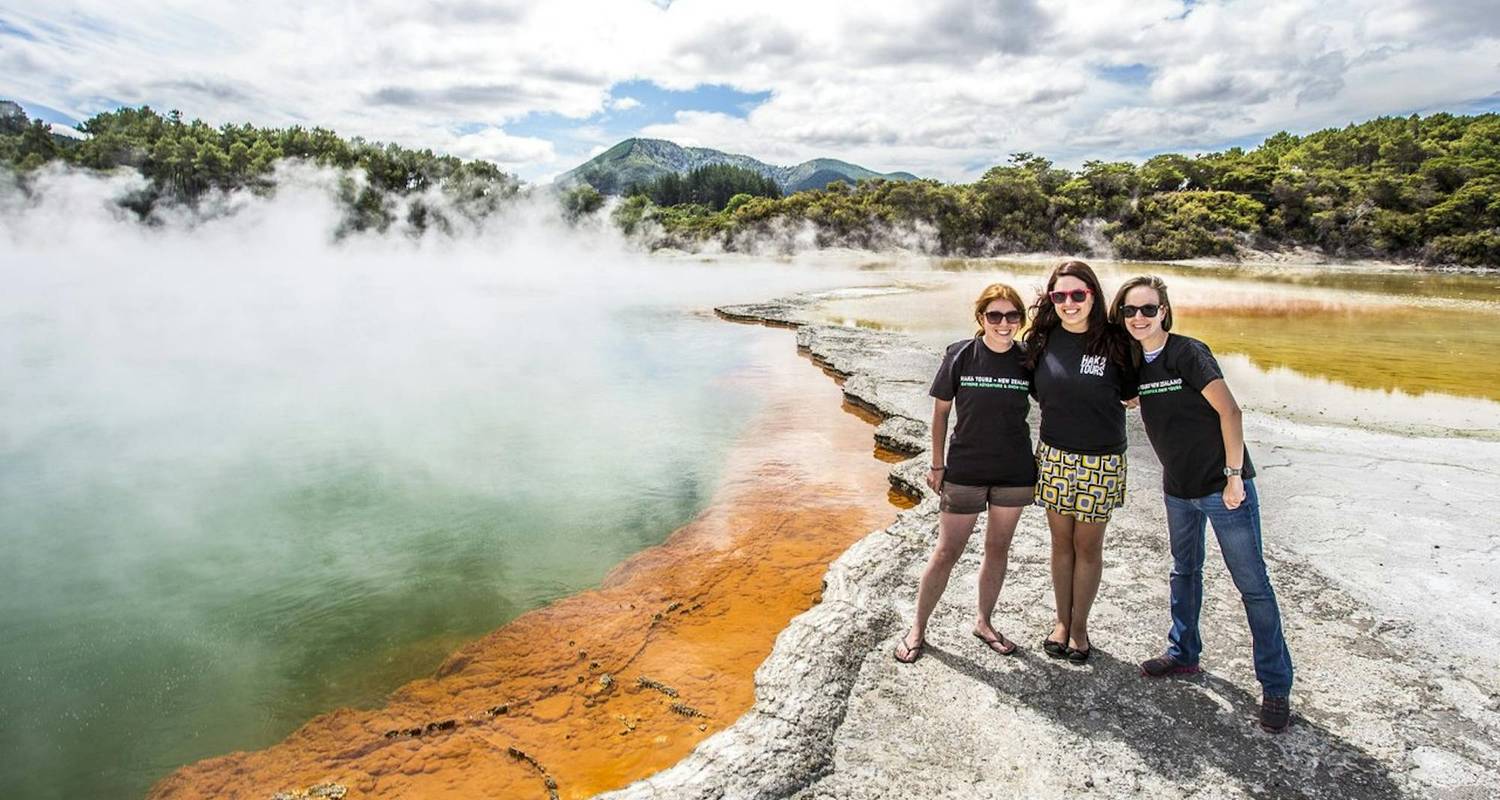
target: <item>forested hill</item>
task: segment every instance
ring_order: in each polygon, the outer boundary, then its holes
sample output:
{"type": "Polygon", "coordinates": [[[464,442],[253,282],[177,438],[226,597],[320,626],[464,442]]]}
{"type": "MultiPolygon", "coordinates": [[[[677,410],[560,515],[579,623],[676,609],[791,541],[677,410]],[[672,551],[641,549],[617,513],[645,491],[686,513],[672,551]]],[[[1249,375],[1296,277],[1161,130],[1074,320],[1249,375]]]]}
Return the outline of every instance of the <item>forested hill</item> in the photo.
{"type": "Polygon", "coordinates": [[[605,194],[629,194],[633,188],[650,183],[670,174],[684,175],[702,167],[725,165],[753,171],[774,181],[783,193],[822,188],[838,179],[853,184],[860,180],[879,178],[896,181],[915,180],[916,176],[906,172],[882,173],[835,159],[824,158],[809,160],[791,167],[770,165],[748,156],[706,148],[684,147],[669,141],[656,139],[632,138],[623,141],[581,165],[557,177],[555,184],[568,189],[584,183],[605,194]]]}
{"type": "Polygon", "coordinates": [[[125,202],[144,218],[161,202],[192,203],[213,190],[271,191],[275,165],[280,159],[293,158],[348,171],[339,183],[339,199],[346,213],[340,232],[371,229],[384,231],[397,222],[416,235],[432,227],[450,231],[460,216],[477,223],[519,191],[520,182],[490,162],[437,155],[430,151],[344,138],[325,128],[258,128],[247,124],[213,127],[199,120],[185,121],[176,110],[162,116],[148,107],[125,108],[96,115],[78,126],[85,136],[78,139],[55,137],[45,121],[28,120],[16,104],[5,101],[0,114],[0,162],[24,176],[46,163],[59,160],[78,167],[101,170],[123,167],[137,169],[148,181],[147,188],[125,202]]]}
{"type": "Polygon", "coordinates": [[[782,198],[745,198],[716,213],[701,205],[654,207],[635,197],[617,210],[616,219],[627,231],[653,220],[662,245],[688,247],[707,239],[729,249],[759,247],[790,240],[805,241],[809,227],[818,245],[878,249],[901,245],[943,254],[990,255],[1012,252],[1102,253],[1125,258],[1166,259],[1235,255],[1242,249],[1310,248],[1336,258],[1371,257],[1488,267],[1500,267],[1500,114],[1471,116],[1441,115],[1384,118],[1301,136],[1280,132],[1249,151],[1239,148],[1199,155],[1161,154],[1142,163],[1089,161],[1077,170],[1060,169],[1044,157],[1022,152],[970,184],[945,184],[935,181],[835,183],[822,190],[798,192],[782,198]]]}

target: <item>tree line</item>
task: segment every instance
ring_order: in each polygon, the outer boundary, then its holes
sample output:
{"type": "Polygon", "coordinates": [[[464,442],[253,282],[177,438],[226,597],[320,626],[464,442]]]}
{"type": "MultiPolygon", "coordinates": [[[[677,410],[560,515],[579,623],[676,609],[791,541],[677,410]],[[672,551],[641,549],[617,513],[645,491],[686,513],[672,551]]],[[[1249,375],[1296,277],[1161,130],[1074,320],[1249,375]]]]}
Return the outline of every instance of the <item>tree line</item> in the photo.
{"type": "Polygon", "coordinates": [[[683,175],[668,172],[651,181],[628,187],[625,196],[645,196],[655,205],[668,206],[688,204],[702,206],[711,211],[722,211],[738,194],[753,197],[780,198],[782,193],[776,181],[753,170],[728,164],[714,164],[696,168],[683,175]]]}
{"type": "Polygon", "coordinates": [[[1016,154],[972,183],[861,181],[855,186],[839,183],[782,197],[744,197],[717,211],[698,204],[663,204],[636,197],[616,208],[615,221],[627,231],[654,230],[654,244],[687,248],[709,239],[728,249],[745,248],[790,231],[810,231],[818,245],[876,249],[910,242],[937,254],[983,256],[1014,252],[1106,253],[1133,259],[1176,259],[1233,255],[1241,248],[1306,247],[1337,258],[1372,257],[1475,266],[1500,266],[1500,114],[1387,117],[1301,136],[1280,132],[1251,149],[1236,148],[1200,155],[1162,154],[1140,163],[1089,161],[1075,172],[1029,152],[1016,154]]]}
{"type": "Polygon", "coordinates": [[[45,121],[27,119],[17,106],[6,103],[9,113],[0,115],[0,161],[24,178],[44,164],[59,161],[90,170],[137,169],[147,180],[147,188],[123,203],[146,219],[160,202],[195,203],[214,190],[272,191],[275,163],[288,158],[344,170],[337,193],[345,214],[341,231],[384,230],[399,222],[418,235],[431,227],[451,232],[457,215],[478,222],[496,211],[505,200],[518,194],[520,182],[490,162],[453,157],[355,138],[345,139],[322,127],[258,128],[249,124],[214,127],[199,120],[185,121],[177,110],[163,116],[147,106],[97,114],[78,126],[88,137],[80,140],[53,135],[45,121]],[[428,202],[435,189],[440,202],[428,202]]]}
{"type": "MultiPolygon", "coordinates": [[[[612,211],[613,222],[655,246],[749,249],[769,240],[871,249],[903,246],[945,255],[983,256],[1017,252],[1070,252],[1153,260],[1235,255],[1241,248],[1305,247],[1337,258],[1372,257],[1489,267],[1500,266],[1500,114],[1385,117],[1301,136],[1279,132],[1255,147],[1196,155],[1162,154],[1140,163],[1089,161],[1072,171],[1032,153],[1018,153],[971,183],[869,180],[782,195],[772,180],[744,168],[716,165],[638,185],[612,211]]],[[[89,137],[79,140],[54,136],[45,122],[28,120],[13,103],[0,103],[0,162],[19,175],[23,188],[36,168],[55,161],[95,170],[136,169],[147,179],[147,188],[122,202],[146,219],[160,202],[194,203],[214,190],[272,191],[276,162],[291,158],[342,169],[338,192],[346,216],[341,230],[453,230],[458,216],[480,223],[521,190],[520,181],[490,163],[339,136],[330,130],[209,124],[142,106],[98,114],[79,126],[89,137]]],[[[580,189],[558,194],[567,218],[597,214],[607,203],[596,191],[580,189]]]]}

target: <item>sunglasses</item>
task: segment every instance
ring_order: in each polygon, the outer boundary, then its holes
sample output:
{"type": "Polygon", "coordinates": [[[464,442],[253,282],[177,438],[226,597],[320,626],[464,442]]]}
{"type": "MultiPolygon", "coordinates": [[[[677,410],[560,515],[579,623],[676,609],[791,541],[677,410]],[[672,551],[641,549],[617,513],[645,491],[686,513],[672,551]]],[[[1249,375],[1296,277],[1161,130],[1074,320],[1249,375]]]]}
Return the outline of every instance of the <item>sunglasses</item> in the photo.
{"type": "Polygon", "coordinates": [[[1023,317],[1022,312],[1016,310],[1006,312],[994,311],[987,311],[983,312],[983,316],[986,322],[993,325],[998,325],[1004,322],[1012,324],[1020,324],[1023,317]]]}
{"type": "Polygon", "coordinates": [[[1058,291],[1051,291],[1048,296],[1054,304],[1060,304],[1070,299],[1075,303],[1083,303],[1087,299],[1091,292],[1089,289],[1077,289],[1070,292],[1058,291]]]}
{"type": "Polygon", "coordinates": [[[1160,304],[1146,304],[1139,306],[1121,304],[1120,309],[1122,318],[1133,318],[1138,312],[1146,318],[1155,318],[1161,309],[1160,304]]]}

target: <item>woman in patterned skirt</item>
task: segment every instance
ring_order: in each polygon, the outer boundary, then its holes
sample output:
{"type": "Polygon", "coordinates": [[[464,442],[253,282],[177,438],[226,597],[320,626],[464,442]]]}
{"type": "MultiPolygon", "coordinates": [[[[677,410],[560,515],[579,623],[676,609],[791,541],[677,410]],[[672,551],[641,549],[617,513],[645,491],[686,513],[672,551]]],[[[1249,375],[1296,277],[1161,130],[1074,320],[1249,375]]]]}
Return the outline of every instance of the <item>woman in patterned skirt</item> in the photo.
{"type": "Polygon", "coordinates": [[[1083,664],[1093,652],[1087,622],[1102,576],[1102,549],[1105,530],[1113,509],[1123,504],[1126,480],[1125,402],[1136,398],[1136,380],[1124,331],[1108,323],[1106,306],[1108,301],[1092,268],[1080,261],[1067,261],[1052,271],[1045,292],[1033,306],[1034,323],[1025,336],[1026,353],[1033,375],[1032,390],[1040,409],[1040,443],[1037,450],[1039,473],[1035,501],[1046,509],[1052,542],[1051,567],[1057,615],[1054,630],[1041,641],[1048,656],[1083,664]]]}

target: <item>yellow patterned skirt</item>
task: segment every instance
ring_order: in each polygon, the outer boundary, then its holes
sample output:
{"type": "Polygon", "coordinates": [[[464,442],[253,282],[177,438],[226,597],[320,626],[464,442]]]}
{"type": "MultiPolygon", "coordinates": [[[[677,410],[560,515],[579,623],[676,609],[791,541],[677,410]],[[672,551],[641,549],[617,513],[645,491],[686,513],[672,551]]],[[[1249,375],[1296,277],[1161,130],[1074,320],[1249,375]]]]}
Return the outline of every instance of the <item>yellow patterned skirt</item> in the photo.
{"type": "Polygon", "coordinates": [[[1037,451],[1039,477],[1035,492],[1036,504],[1082,522],[1107,523],[1113,509],[1124,505],[1127,472],[1125,455],[1083,455],[1069,452],[1041,443],[1037,451]]]}

